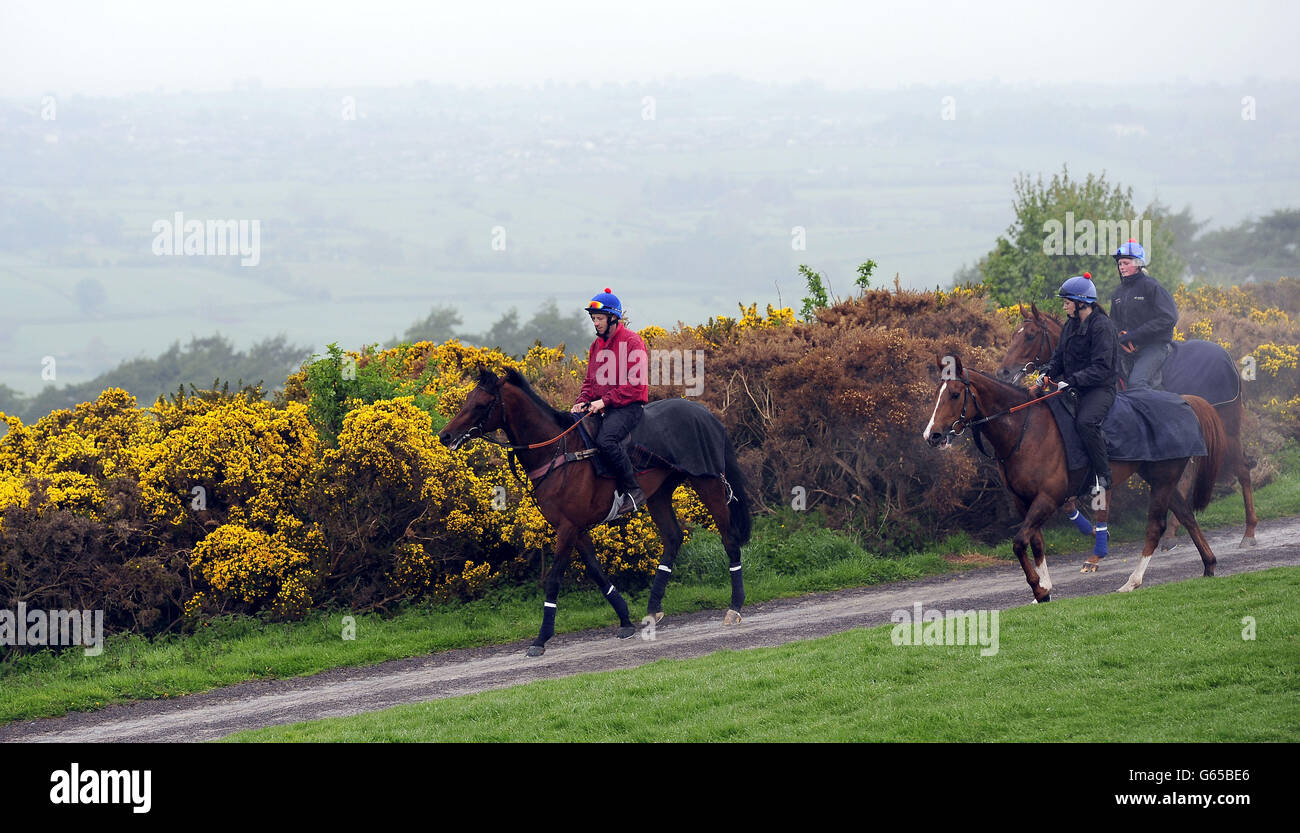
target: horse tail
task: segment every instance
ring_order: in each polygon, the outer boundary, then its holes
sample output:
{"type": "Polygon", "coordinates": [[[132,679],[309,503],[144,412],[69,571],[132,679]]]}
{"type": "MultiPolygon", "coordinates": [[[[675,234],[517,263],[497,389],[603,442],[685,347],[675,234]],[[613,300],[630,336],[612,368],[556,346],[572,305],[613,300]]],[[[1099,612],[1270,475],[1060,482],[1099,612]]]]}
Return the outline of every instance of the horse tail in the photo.
{"type": "Polygon", "coordinates": [[[1183,397],[1192,407],[1200,424],[1207,451],[1206,459],[1199,464],[1194,483],[1192,498],[1192,507],[1194,511],[1200,511],[1208,505],[1227,449],[1227,436],[1223,424],[1214,407],[1201,397],[1189,395],[1183,397]]]}
{"type": "Polygon", "coordinates": [[[746,479],[738,464],[734,448],[729,437],[725,438],[725,476],[732,493],[734,504],[729,507],[729,526],[731,534],[739,547],[748,543],[751,537],[752,521],[750,502],[746,489],[746,479]]]}

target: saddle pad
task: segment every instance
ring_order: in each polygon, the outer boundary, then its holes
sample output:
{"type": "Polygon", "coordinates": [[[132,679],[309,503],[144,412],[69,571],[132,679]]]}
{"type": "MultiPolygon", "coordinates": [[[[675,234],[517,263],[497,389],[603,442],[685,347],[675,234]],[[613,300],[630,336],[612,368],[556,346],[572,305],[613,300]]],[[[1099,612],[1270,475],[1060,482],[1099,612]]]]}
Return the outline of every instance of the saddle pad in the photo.
{"type": "MultiPolygon", "coordinates": [[[[1199,421],[1190,405],[1179,395],[1165,391],[1145,390],[1120,392],[1101,426],[1106,439],[1108,455],[1111,460],[1140,461],[1155,461],[1207,455],[1199,421]]],[[[1066,448],[1068,469],[1073,470],[1089,468],[1089,460],[1072,418],[1057,396],[1048,401],[1066,448]]]]}
{"type": "Polygon", "coordinates": [[[1182,342],[1174,342],[1174,349],[1162,366],[1162,389],[1175,393],[1201,396],[1214,406],[1232,401],[1240,394],[1240,379],[1236,366],[1225,350],[1217,344],[1202,340],[1190,340],[1182,342]]]}
{"type": "MultiPolygon", "coordinates": [[[[703,404],[687,399],[664,399],[644,405],[642,418],[629,436],[630,450],[641,452],[630,454],[634,466],[640,470],[666,465],[673,469],[694,476],[722,476],[725,472],[726,433],[721,423],[703,404]]],[[[585,423],[579,430],[587,447],[595,447],[585,423]]],[[[598,475],[611,476],[598,454],[595,459],[598,475]]]]}

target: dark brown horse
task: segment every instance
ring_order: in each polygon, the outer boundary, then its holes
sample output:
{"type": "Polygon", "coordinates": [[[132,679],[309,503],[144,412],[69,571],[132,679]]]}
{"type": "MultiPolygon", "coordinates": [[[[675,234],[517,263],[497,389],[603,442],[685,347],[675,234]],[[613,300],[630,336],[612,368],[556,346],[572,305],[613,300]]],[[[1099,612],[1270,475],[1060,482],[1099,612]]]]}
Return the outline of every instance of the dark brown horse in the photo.
{"type": "MultiPolygon", "coordinates": [[[[924,430],[924,437],[931,447],[946,448],[968,428],[986,437],[997,459],[1005,486],[1025,516],[1012,545],[1037,602],[1050,600],[1051,581],[1048,575],[1041,526],[1081,485],[1082,472],[1070,478],[1062,436],[1046,404],[1034,405],[1008,414],[1011,408],[1031,402],[1029,392],[977,371],[967,371],[956,356],[950,364],[939,359],[940,370],[952,369],[956,377],[940,383],[932,418],[924,430]],[[1026,553],[1032,546],[1033,560],[1026,553]]],[[[1186,527],[1202,558],[1205,577],[1214,575],[1215,558],[1192,514],[1208,505],[1226,441],[1221,423],[1214,409],[1200,397],[1184,396],[1197,416],[1208,453],[1197,475],[1191,507],[1175,487],[1190,457],[1156,462],[1111,461],[1114,486],[1123,485],[1135,471],[1151,486],[1145,547],[1139,564],[1119,592],[1137,589],[1165,527],[1170,508],[1186,527]]]]}
{"type": "MultiPolygon", "coordinates": [[[[1028,311],[1021,303],[1022,324],[1013,335],[1012,342],[998,371],[998,378],[1015,384],[1026,374],[1047,365],[1060,338],[1063,323],[1054,316],[1042,314],[1033,304],[1028,311]]],[[[1253,500],[1251,469],[1254,464],[1245,454],[1241,440],[1241,429],[1244,416],[1243,397],[1239,394],[1230,401],[1213,404],[1222,422],[1227,440],[1220,477],[1228,481],[1234,476],[1240,485],[1245,509],[1246,528],[1240,547],[1256,545],[1255,532],[1257,521],[1253,500]]],[[[1179,490],[1185,497],[1189,494],[1194,468],[1192,464],[1179,490]]],[[[1172,547],[1177,528],[1177,522],[1171,524],[1165,539],[1165,548],[1172,547]]],[[[1195,389],[1177,389],[1169,392],[1206,397],[1207,391],[1195,389]]]]}
{"type": "MultiPolygon", "coordinates": [[[[490,439],[492,432],[503,430],[530,479],[539,510],[556,531],[555,557],[546,577],[542,626],[527,655],[542,656],[547,641],[553,636],[559,586],[575,544],[584,559],[588,574],[620,618],[619,639],[636,635],[626,603],[601,568],[588,530],[606,520],[613,500],[614,480],[599,477],[577,430],[564,432],[573,425],[573,415],[556,409],[539,396],[516,370],[508,369],[504,380],[484,369],[459,414],[439,433],[439,441],[453,451],[472,438],[490,439]]],[[[684,536],[671,503],[675,488],[685,482],[690,483],[716,522],[730,563],[732,603],[723,624],[739,624],[744,597],[740,547],[749,541],[751,522],[745,484],[729,439],[725,441],[725,477],[688,476],[664,465],[638,472],[637,479],[647,498],[647,506],[662,538],[663,550],[648,604],[647,626],[651,627],[662,620],[662,599],[684,536]]]]}

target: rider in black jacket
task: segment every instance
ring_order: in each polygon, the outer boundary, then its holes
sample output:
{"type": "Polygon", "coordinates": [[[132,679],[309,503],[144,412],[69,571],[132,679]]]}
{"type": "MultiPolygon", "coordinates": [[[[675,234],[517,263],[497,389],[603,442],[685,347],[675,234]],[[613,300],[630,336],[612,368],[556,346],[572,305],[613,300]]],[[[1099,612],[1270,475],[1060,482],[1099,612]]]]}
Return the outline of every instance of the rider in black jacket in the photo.
{"type": "Polygon", "coordinates": [[[1067,279],[1058,291],[1068,316],[1059,342],[1039,384],[1045,386],[1049,376],[1060,388],[1073,387],[1080,397],[1075,416],[1076,425],[1092,466],[1093,478],[1085,481],[1085,488],[1094,496],[1105,492],[1112,484],[1105,439],[1101,430],[1101,425],[1115,399],[1119,357],[1119,339],[1115,324],[1096,301],[1096,290],[1089,273],[1067,279]]]}
{"type": "Polygon", "coordinates": [[[1173,330],[1178,317],[1178,311],[1171,294],[1145,270],[1145,251],[1134,239],[1118,247],[1114,255],[1122,281],[1112,298],[1111,315],[1120,335],[1122,369],[1128,389],[1150,388],[1152,378],[1172,351],[1173,330]]]}

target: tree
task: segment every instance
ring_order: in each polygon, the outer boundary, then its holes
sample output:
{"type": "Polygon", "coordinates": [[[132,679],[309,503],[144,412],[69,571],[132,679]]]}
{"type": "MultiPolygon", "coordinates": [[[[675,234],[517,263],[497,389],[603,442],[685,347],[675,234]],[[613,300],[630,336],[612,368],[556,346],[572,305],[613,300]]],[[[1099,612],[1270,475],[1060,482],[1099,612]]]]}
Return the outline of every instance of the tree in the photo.
{"type": "Polygon", "coordinates": [[[402,339],[390,342],[388,346],[393,347],[402,342],[413,344],[422,341],[428,341],[440,344],[456,336],[454,329],[462,325],[463,320],[455,307],[439,305],[432,307],[427,317],[411,325],[406,331],[402,339]]]}
{"type": "Polygon", "coordinates": [[[1070,276],[1091,272],[1101,300],[1106,304],[1120,280],[1111,254],[1118,245],[1134,237],[1146,248],[1153,275],[1171,291],[1181,279],[1187,266],[1174,249],[1174,229],[1182,220],[1190,220],[1190,214],[1169,215],[1168,209],[1155,201],[1142,213],[1133,208],[1132,189],[1110,184],[1104,174],[1088,174],[1084,181],[1073,180],[1065,167],[1048,182],[1022,174],[1015,183],[1014,220],[1004,236],[998,236],[994,249],[980,261],[979,268],[985,284],[1000,304],[1054,299],[1057,287],[1070,276]]]}
{"type": "Polygon", "coordinates": [[[1281,209],[1257,220],[1248,220],[1234,227],[1206,233],[1192,242],[1190,260],[1195,275],[1218,282],[1238,282],[1252,276],[1261,280],[1272,280],[1284,275],[1300,275],[1300,209],[1281,209]]]}
{"type": "Polygon", "coordinates": [[[828,306],[830,302],[827,292],[822,283],[823,279],[821,274],[810,269],[807,265],[801,264],[798,268],[799,274],[804,275],[809,294],[802,299],[801,316],[803,321],[810,322],[814,320],[816,310],[828,306]]]}

